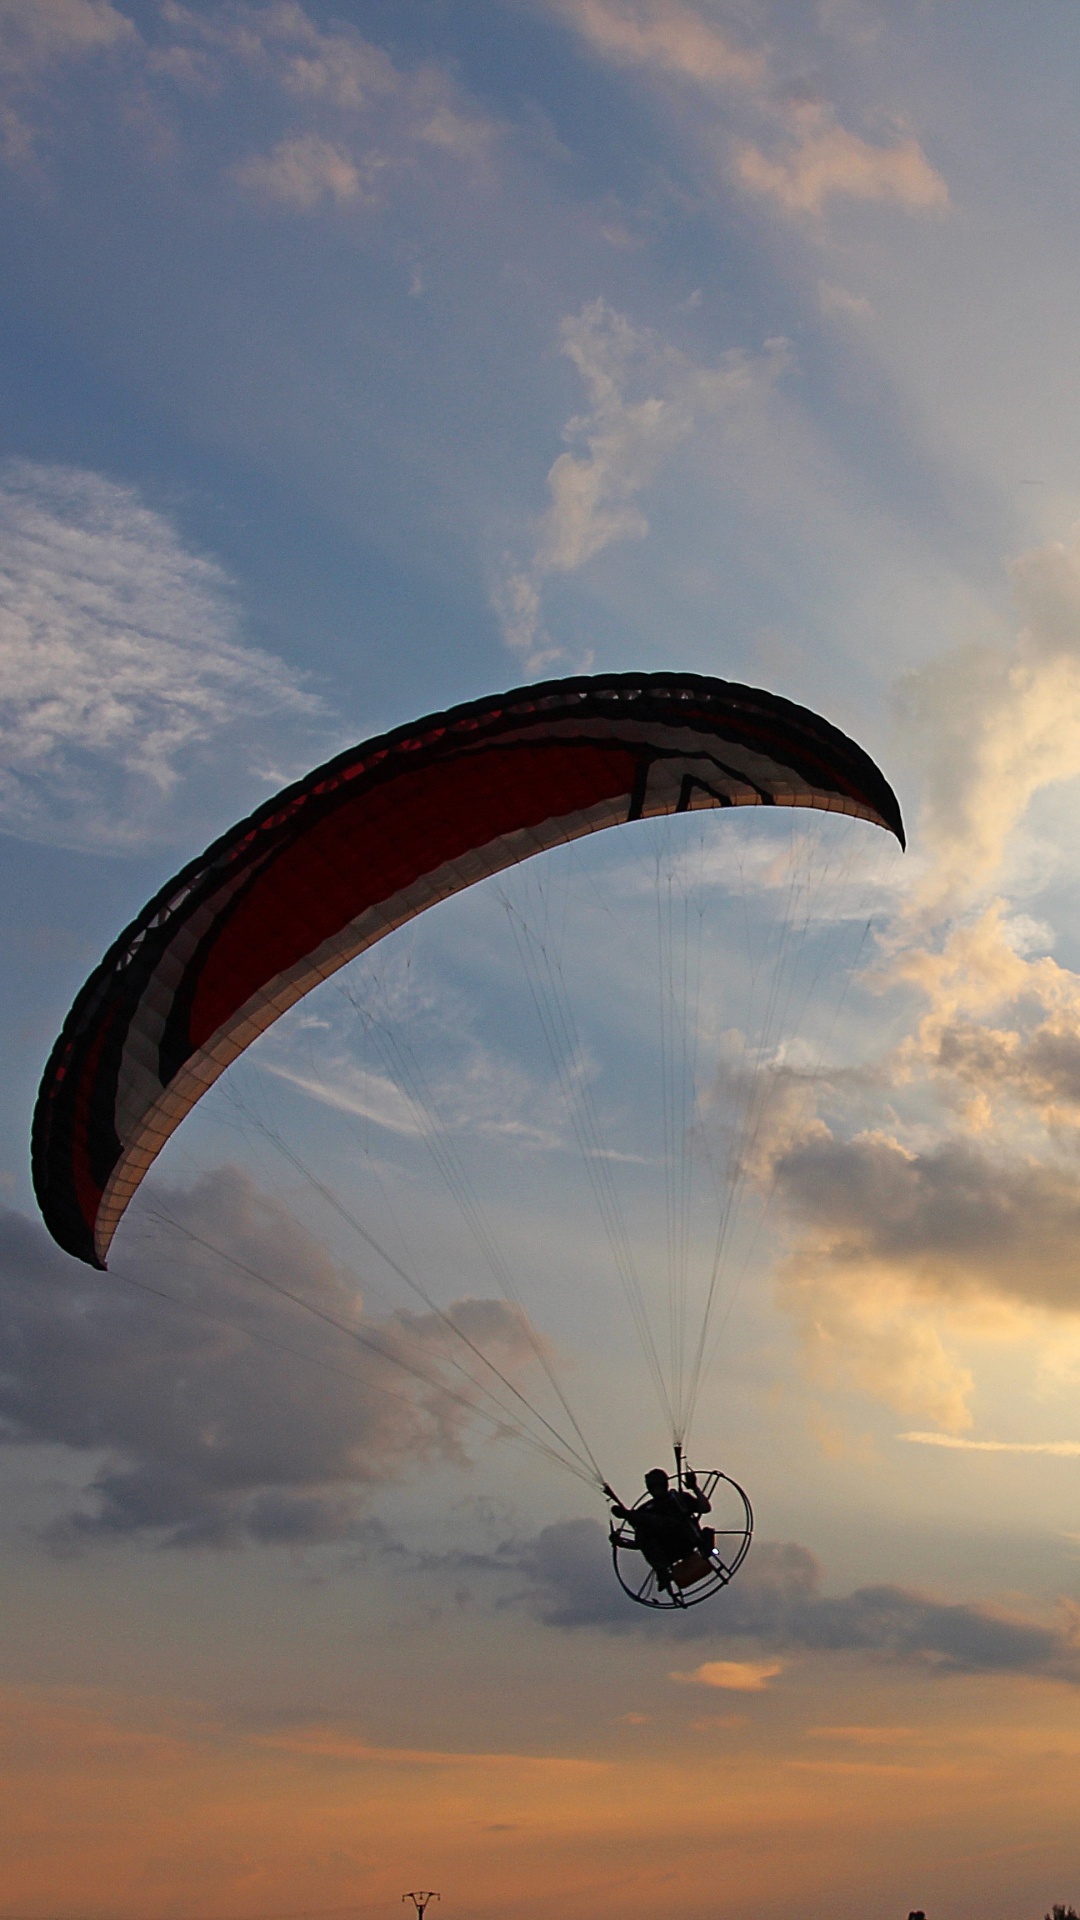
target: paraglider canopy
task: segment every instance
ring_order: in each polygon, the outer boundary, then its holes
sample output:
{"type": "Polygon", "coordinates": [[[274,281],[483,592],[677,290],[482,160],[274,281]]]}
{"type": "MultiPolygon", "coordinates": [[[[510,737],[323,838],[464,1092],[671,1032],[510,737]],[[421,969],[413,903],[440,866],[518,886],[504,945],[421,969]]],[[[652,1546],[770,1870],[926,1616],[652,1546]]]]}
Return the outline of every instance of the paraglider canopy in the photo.
{"type": "Polygon", "coordinates": [[[303,995],[422,910],[534,854],[605,828],[645,818],[709,808],[776,806],[813,808],[862,818],[905,840],[893,790],[864,750],[818,716],[769,693],[697,675],[627,673],[555,680],[455,707],[350,749],[269,801],[179,872],[122,934],[78,995],[44,1073],[33,1124],[33,1175],[45,1223],[61,1246],[94,1266],[104,1266],[119,1221],[150,1165],[192,1106],[233,1060],[303,995]]]}

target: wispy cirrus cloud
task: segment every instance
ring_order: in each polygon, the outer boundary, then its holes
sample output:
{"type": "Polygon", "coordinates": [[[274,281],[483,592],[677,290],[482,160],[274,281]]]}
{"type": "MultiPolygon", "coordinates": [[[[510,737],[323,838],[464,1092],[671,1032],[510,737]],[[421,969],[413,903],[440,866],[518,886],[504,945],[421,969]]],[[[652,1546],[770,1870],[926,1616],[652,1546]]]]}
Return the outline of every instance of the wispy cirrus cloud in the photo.
{"type": "Polygon", "coordinates": [[[262,1060],[263,1070],[290,1084],[319,1103],[369,1121],[392,1134],[417,1139],[440,1139],[444,1144],[452,1133],[499,1140],[518,1149],[566,1150],[572,1140],[559,1090],[540,1085],[515,1063],[497,1058],[482,1047],[472,1046],[466,1058],[418,1091],[415,1081],[369,1068],[341,1055],[326,1057],[313,1067],[297,1067],[280,1058],[262,1060]]]}
{"type": "Polygon", "coordinates": [[[1030,1442],[982,1440],[936,1432],[909,1431],[899,1434],[897,1439],[909,1443],[964,1451],[999,1454],[1042,1455],[1066,1458],[1080,1457],[1080,1442],[1066,1441],[1044,1441],[1030,1442]]]}
{"type": "Polygon", "coordinates": [[[147,506],[135,490],[85,470],[11,462],[0,468],[0,527],[4,536],[0,577],[0,822],[9,832],[71,845],[122,849],[170,833],[169,799],[195,764],[206,775],[219,748],[247,763],[288,748],[290,732],[321,720],[321,702],[282,661],[243,643],[232,587],[218,563],[187,548],[166,516],[147,506]]]}
{"type": "Polygon", "coordinates": [[[423,1122],[394,1081],[384,1074],[340,1060],[317,1071],[296,1070],[277,1060],[263,1059],[261,1063],[263,1070],[295,1087],[326,1106],[372,1122],[390,1132],[408,1137],[420,1137],[424,1130],[423,1122]]]}
{"type": "Polygon", "coordinates": [[[560,332],[562,350],[578,370],[589,403],[586,411],[569,419],[562,434],[568,445],[547,473],[549,504],[541,520],[533,559],[525,569],[507,569],[492,595],[506,642],[535,671],[562,652],[543,631],[541,602],[544,580],[554,575],[574,573],[613,543],[645,537],[649,525],[641,497],[679,447],[705,424],[719,430],[763,398],[790,362],[786,342],[770,340],[759,355],[731,349],[715,367],[703,366],[657,335],[597,300],[564,319],[560,332]]]}

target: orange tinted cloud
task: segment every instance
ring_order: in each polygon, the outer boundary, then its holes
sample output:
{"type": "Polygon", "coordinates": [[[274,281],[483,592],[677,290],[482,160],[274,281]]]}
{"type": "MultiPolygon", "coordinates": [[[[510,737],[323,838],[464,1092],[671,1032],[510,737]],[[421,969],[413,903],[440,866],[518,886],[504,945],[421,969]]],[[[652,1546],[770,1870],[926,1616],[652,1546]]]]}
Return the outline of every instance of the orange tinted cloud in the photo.
{"type": "Polygon", "coordinates": [[[835,122],[829,110],[815,104],[799,108],[794,117],[795,141],[775,159],[746,142],[736,150],[736,172],[744,187],[772,198],[788,213],[819,215],[829,199],[844,198],[865,201],[888,201],[909,211],[943,212],[949,204],[948,188],[913,137],[906,137],[886,146],[877,146],[835,122]]]}
{"type": "Polygon", "coordinates": [[[707,87],[761,82],[766,66],[762,54],[735,46],[725,35],[680,0],[562,0],[558,8],[598,53],[618,64],[639,66],[680,76],[707,87]]]}
{"type": "Polygon", "coordinates": [[[769,1680],[782,1673],[782,1662],[774,1660],[745,1662],[725,1661],[707,1662],[688,1672],[673,1672],[670,1677],[679,1684],[695,1684],[726,1691],[747,1692],[763,1691],[769,1680]]]}

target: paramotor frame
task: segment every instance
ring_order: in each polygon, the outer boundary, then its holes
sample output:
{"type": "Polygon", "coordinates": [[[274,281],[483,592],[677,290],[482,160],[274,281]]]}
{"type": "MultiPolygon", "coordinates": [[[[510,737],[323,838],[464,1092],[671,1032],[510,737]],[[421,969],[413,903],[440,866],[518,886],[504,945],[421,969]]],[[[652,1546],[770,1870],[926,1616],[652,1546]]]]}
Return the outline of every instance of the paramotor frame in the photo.
{"type": "MultiPolygon", "coordinates": [[[[672,1567],[667,1581],[649,1562],[644,1562],[631,1520],[612,1520],[609,1536],[616,1579],[632,1601],[655,1610],[683,1610],[699,1605],[728,1585],[745,1560],[753,1535],[754,1517],[749,1497],[741,1486],[730,1476],[715,1468],[692,1476],[697,1486],[711,1505],[718,1490],[723,1489],[724,1506],[708,1516],[715,1543],[711,1553],[689,1553],[672,1567]],[[732,1524],[712,1526],[713,1515],[732,1524]]],[[[676,1479],[681,1490],[691,1471],[678,1451],[676,1455],[676,1479]]],[[[650,1496],[645,1492],[629,1511],[634,1512],[648,1503],[650,1496]]]]}

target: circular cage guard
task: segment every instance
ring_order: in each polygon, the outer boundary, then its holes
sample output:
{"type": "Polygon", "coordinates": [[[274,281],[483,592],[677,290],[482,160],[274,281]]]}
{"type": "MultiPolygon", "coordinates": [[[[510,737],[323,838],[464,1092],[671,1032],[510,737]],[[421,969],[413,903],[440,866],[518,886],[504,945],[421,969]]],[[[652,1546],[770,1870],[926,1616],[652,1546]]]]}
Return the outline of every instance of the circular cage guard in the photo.
{"type": "MultiPolygon", "coordinates": [[[[636,1603],[658,1610],[682,1610],[701,1604],[730,1583],[749,1551],[753,1530],[753,1513],[749,1497],[738,1483],[718,1469],[697,1474],[697,1486],[711,1504],[711,1511],[702,1517],[702,1524],[713,1530],[716,1542],[712,1553],[687,1557],[671,1569],[671,1577],[664,1583],[636,1545],[632,1523],[613,1519],[609,1534],[616,1577],[627,1596],[636,1603]],[[681,1585],[677,1572],[681,1566],[691,1576],[681,1585]],[[709,1571],[699,1571],[690,1564],[692,1558],[709,1571]]],[[[689,1470],[679,1461],[678,1485],[685,1485],[689,1470]]],[[[644,1492],[634,1504],[633,1512],[646,1504],[651,1496],[644,1492]]]]}

